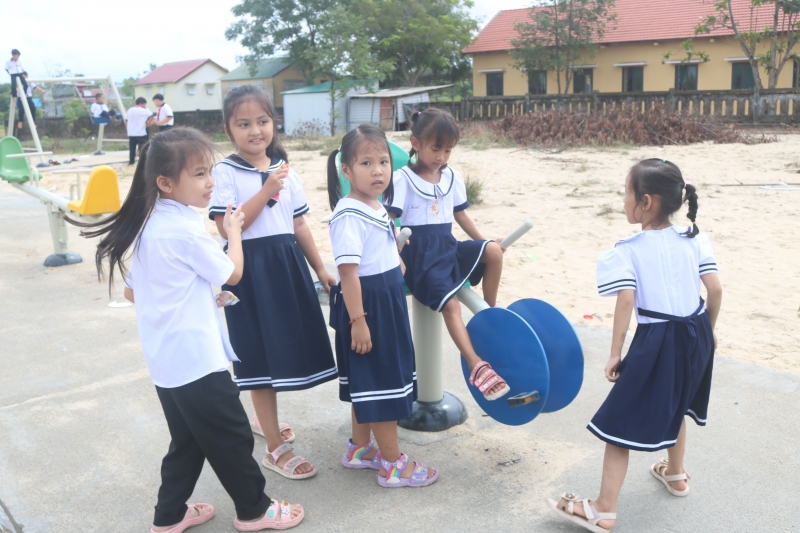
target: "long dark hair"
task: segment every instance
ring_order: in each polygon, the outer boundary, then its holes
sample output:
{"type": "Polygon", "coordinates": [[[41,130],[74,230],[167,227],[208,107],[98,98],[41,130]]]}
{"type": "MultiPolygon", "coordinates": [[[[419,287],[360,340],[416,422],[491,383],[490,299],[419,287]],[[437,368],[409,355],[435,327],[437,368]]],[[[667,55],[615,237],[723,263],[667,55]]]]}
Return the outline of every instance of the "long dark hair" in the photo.
{"type": "Polygon", "coordinates": [[[271,158],[277,158],[282,159],[287,162],[289,161],[288,154],[281,144],[275,122],[278,116],[275,106],[269,96],[261,89],[252,85],[243,85],[230,90],[223,101],[223,119],[225,132],[233,144],[235,144],[233,137],[231,133],[230,122],[234,116],[236,109],[243,103],[247,101],[251,101],[255,102],[261,106],[273,121],[273,134],[271,143],[266,147],[266,155],[271,158]]]}
{"type": "MultiPolygon", "coordinates": [[[[341,197],[341,191],[338,168],[336,158],[337,154],[341,153],[341,165],[351,165],[358,157],[358,150],[367,143],[386,149],[389,156],[390,165],[393,170],[391,151],[385,133],[379,128],[372,124],[362,124],[348,133],[342,138],[341,147],[333,150],[328,157],[328,165],[327,178],[329,203],[332,211],[341,197]]],[[[392,173],[390,170],[389,183],[382,195],[384,204],[391,204],[393,197],[393,184],[392,173]]]]}
{"type": "MultiPolygon", "coordinates": [[[[445,110],[437,108],[430,107],[423,111],[418,111],[412,114],[411,119],[412,124],[411,133],[411,137],[415,138],[422,144],[431,144],[436,147],[440,147],[455,146],[460,138],[460,133],[455,120],[451,114],[445,110]]],[[[414,157],[417,153],[413,147],[409,152],[409,158],[414,157]]],[[[416,164],[409,164],[410,168],[415,171],[416,164]]]]}
{"type": "Polygon", "coordinates": [[[658,196],[661,200],[659,218],[665,220],[680,209],[684,202],[688,202],[688,210],[687,217],[692,223],[692,229],[683,234],[693,239],[700,231],[695,223],[698,207],[698,197],[695,186],[686,183],[678,167],[673,163],[666,160],[654,158],[643,160],[630,169],[631,186],[637,202],[646,194],[658,196]]]}
{"type": "Polygon", "coordinates": [[[137,165],[129,192],[119,211],[97,223],[83,223],[70,220],[73,224],[86,228],[80,232],[86,238],[103,237],[97,247],[95,259],[99,279],[102,280],[104,275],[103,262],[107,257],[110,265],[109,274],[109,293],[112,289],[115,267],[125,277],[127,270],[125,264],[127,252],[136,245],[159,196],[159,190],[156,180],[160,175],[175,180],[179,179],[183,169],[199,157],[205,157],[217,153],[217,148],[206,136],[196,129],[184,127],[177,127],[157,134],[141,148],[137,165]]]}

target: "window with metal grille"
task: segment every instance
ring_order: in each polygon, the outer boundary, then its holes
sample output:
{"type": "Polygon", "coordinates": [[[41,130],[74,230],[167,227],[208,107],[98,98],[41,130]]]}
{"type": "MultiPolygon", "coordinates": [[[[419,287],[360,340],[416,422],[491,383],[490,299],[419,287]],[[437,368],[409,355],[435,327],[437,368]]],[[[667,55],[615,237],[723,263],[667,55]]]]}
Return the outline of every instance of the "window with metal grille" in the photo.
{"type": "Polygon", "coordinates": [[[794,59],[793,77],[793,81],[792,88],[800,88],[800,59],[794,59]]]}
{"type": "Polygon", "coordinates": [[[694,91],[698,90],[698,66],[690,64],[691,65],[675,65],[675,84],[674,86],[676,90],[687,91],[694,91]]]}
{"type": "Polygon", "coordinates": [[[528,93],[539,95],[547,94],[547,71],[536,70],[538,71],[530,71],[528,74],[528,93]]]}
{"type": "Polygon", "coordinates": [[[749,62],[736,62],[732,64],[732,80],[731,89],[753,89],[755,85],[753,73],[751,66],[749,62]]]}
{"type": "Polygon", "coordinates": [[[486,86],[487,90],[486,92],[487,96],[503,96],[503,72],[499,73],[486,73],[486,86]]]}
{"type": "Polygon", "coordinates": [[[622,74],[622,92],[643,92],[643,67],[624,67],[622,74]]]}
{"type": "Polygon", "coordinates": [[[575,69],[573,76],[573,93],[580,94],[590,94],[593,90],[593,69],[575,69]]]}

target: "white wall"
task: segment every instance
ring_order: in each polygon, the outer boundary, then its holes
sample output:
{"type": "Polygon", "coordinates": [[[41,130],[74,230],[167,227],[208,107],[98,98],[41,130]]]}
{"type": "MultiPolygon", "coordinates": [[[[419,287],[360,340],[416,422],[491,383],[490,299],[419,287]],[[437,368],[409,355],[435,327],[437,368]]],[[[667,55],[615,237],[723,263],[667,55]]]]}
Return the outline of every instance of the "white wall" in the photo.
{"type": "Polygon", "coordinates": [[[174,111],[216,110],[220,110],[222,101],[221,90],[219,79],[226,72],[215,64],[207,62],[177,83],[177,90],[173,94],[173,101],[169,102],[174,111]],[[194,84],[194,95],[188,95],[188,88],[194,84]],[[213,86],[213,95],[207,94],[207,85],[213,86]]]}
{"type": "MultiPolygon", "coordinates": [[[[323,135],[328,135],[330,131],[330,104],[329,93],[319,93],[284,94],[284,130],[286,134],[291,135],[301,134],[303,124],[315,124],[321,127],[323,135]]],[[[346,132],[347,120],[347,103],[349,99],[349,95],[367,92],[369,90],[362,87],[349,91],[347,97],[336,100],[335,107],[337,111],[336,124],[336,134],[342,134],[346,132]]]]}

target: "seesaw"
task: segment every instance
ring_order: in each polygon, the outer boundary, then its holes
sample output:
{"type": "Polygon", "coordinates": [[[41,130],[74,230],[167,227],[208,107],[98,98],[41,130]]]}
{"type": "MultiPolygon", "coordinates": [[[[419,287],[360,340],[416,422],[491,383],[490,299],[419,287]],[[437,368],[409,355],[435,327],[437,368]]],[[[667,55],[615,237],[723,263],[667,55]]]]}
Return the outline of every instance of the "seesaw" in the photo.
{"type": "Polygon", "coordinates": [[[93,222],[100,219],[101,215],[116,212],[121,208],[117,175],[113,168],[103,165],[91,169],[87,168],[64,169],[56,172],[61,173],[78,173],[78,180],[70,189],[71,195],[69,199],[54,194],[39,187],[40,175],[36,168],[30,167],[24,159],[28,157],[37,157],[40,153],[25,154],[18,140],[14,137],[5,137],[0,140],[0,177],[14,187],[41,200],[47,208],[54,248],[54,253],[46,258],[44,265],[50,267],[62,266],[82,262],[81,256],[68,250],[68,232],[64,215],[69,214],[71,218],[87,222],[93,222]],[[81,188],[80,173],[90,173],[86,186],[85,194],[81,197],[81,188]]]}

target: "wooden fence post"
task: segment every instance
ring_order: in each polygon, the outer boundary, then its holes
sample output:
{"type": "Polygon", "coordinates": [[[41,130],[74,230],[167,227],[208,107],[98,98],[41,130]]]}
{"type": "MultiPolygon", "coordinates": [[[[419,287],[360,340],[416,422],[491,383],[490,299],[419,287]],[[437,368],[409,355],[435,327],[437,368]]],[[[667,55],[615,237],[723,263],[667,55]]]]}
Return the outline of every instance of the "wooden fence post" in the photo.
{"type": "Polygon", "coordinates": [[[675,112],[675,91],[674,87],[669,89],[669,94],[667,100],[667,112],[671,113],[675,112]]]}
{"type": "Polygon", "coordinates": [[[525,96],[524,113],[526,114],[530,112],[531,110],[530,93],[526,93],[525,96]]]}

